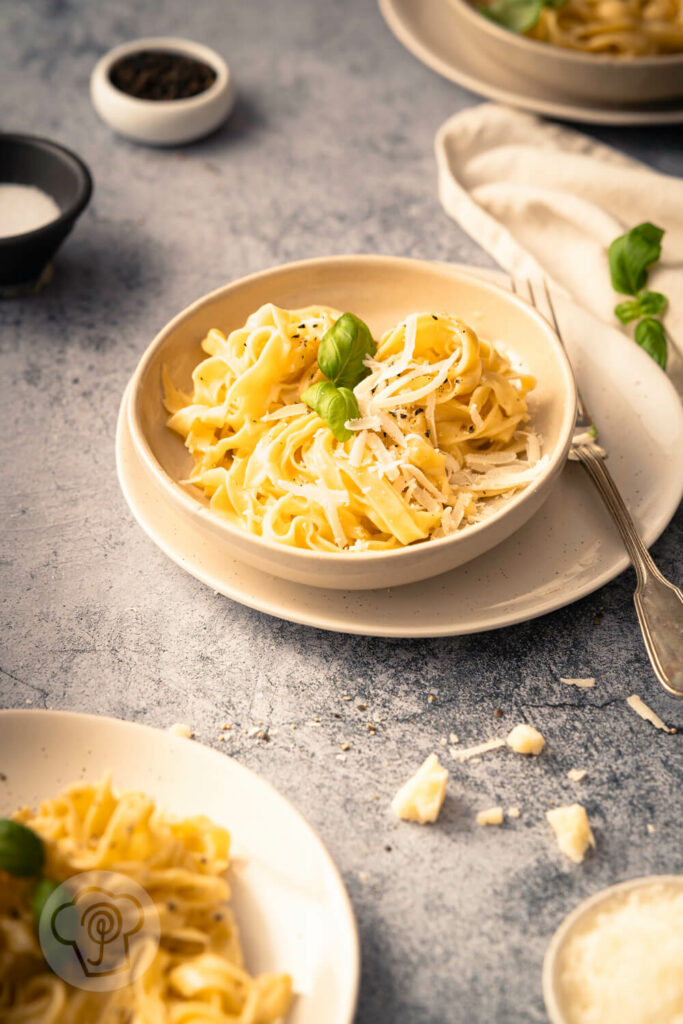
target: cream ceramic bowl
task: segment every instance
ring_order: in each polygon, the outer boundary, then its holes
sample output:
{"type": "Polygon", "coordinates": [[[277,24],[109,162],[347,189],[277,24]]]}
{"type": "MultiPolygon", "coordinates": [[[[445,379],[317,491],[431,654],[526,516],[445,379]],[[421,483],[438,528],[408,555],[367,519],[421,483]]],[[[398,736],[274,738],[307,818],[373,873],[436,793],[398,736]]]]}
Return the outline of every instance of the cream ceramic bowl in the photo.
{"type": "Polygon", "coordinates": [[[102,57],[93,70],[90,83],[91,100],[98,114],[112,128],[121,135],[146,144],[163,146],[184,144],[205,136],[220,126],[229,114],[234,103],[234,87],[228,66],[220,55],[208,47],[185,39],[172,37],[150,37],[136,40],[117,46],[102,57]],[[188,98],[162,101],[140,99],[122,92],[109,79],[111,68],[121,58],[144,50],[166,51],[189,57],[207,64],[216,74],[216,79],[207,91],[188,98]]]}
{"type": "Polygon", "coordinates": [[[524,301],[497,286],[446,265],[382,256],[340,256],[299,262],[261,272],[225,286],[195,302],[162,329],[143,356],[131,383],[128,425],[137,456],[162,501],[169,502],[195,525],[199,523],[220,549],[262,571],[295,582],[335,589],[373,589],[410,583],[438,575],[472,559],[507,538],[534,514],[548,496],[565,463],[575,417],[576,393],[572,373],[561,344],[545,319],[524,301]],[[191,390],[191,371],[204,356],[199,344],[210,328],[217,327],[226,333],[242,325],[250,313],[268,301],[289,309],[320,303],[356,313],[366,321],[376,337],[411,312],[422,310],[447,311],[458,315],[484,337],[503,347],[539,381],[528,402],[534,425],[542,437],[548,464],[538,477],[491,518],[452,536],[386,552],[315,552],[278,544],[248,533],[211,512],[202,491],[180,482],[190,474],[192,461],[180,438],[166,427],[167,416],[162,403],[162,367],[167,366],[176,385],[191,390]]]}
{"type": "Polygon", "coordinates": [[[637,890],[655,886],[662,886],[677,891],[683,891],[683,875],[653,875],[632,879],[609,887],[595,894],[581,903],[563,921],[553,936],[547,950],[544,960],[542,982],[544,1000],[551,1024],[570,1024],[571,1020],[570,1008],[565,1001],[561,984],[560,973],[562,955],[567,944],[577,929],[581,929],[590,916],[604,908],[610,903],[619,901],[621,897],[637,890]]]}
{"type": "Polygon", "coordinates": [[[490,60],[529,81],[548,86],[565,94],[600,104],[628,105],[658,103],[683,96],[683,53],[627,58],[581,52],[535,40],[508,30],[479,13],[469,0],[449,0],[453,16],[454,31],[458,32],[490,60]]]}

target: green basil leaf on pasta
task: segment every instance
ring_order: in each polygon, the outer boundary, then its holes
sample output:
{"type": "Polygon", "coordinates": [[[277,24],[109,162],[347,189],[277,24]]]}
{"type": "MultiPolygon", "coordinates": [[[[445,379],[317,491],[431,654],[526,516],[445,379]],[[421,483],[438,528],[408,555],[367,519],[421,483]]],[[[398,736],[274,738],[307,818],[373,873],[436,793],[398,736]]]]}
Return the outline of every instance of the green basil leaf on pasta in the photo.
{"type": "Polygon", "coordinates": [[[36,924],[39,924],[42,913],[48,900],[59,887],[59,883],[46,878],[41,878],[38,881],[34,890],[31,902],[36,924]]]}
{"type": "Polygon", "coordinates": [[[615,308],[615,314],[622,323],[627,324],[643,316],[655,316],[660,314],[665,310],[668,300],[662,293],[644,291],[635,299],[619,303],[615,308]]]}
{"type": "Polygon", "coordinates": [[[13,876],[20,877],[31,877],[40,874],[44,863],[44,849],[42,841],[35,832],[21,824],[10,819],[0,819],[0,869],[13,876]]]}
{"type": "Polygon", "coordinates": [[[301,397],[303,401],[321,417],[327,424],[337,440],[346,441],[354,435],[344,426],[348,420],[359,418],[360,413],[357,401],[352,391],[345,387],[338,387],[330,381],[321,381],[308,388],[301,397]]]}
{"type": "Polygon", "coordinates": [[[369,355],[374,355],[376,351],[376,344],[366,324],[352,313],[344,313],[326,333],[321,341],[318,352],[318,364],[323,374],[333,383],[340,387],[351,389],[371,372],[362,361],[369,355]]]}
{"type": "Polygon", "coordinates": [[[663,326],[659,320],[649,317],[640,321],[636,326],[634,336],[637,343],[642,348],[665,370],[667,363],[667,345],[666,334],[663,326]]]}
{"type": "Polygon", "coordinates": [[[648,269],[661,257],[661,241],[665,231],[650,223],[645,222],[633,228],[613,241],[609,247],[608,254],[611,282],[615,291],[624,294],[636,296],[646,285],[648,269]]]}
{"type": "Polygon", "coordinates": [[[478,5],[479,12],[491,20],[516,33],[524,33],[533,27],[537,22],[545,5],[543,0],[492,0],[492,2],[478,5]]]}

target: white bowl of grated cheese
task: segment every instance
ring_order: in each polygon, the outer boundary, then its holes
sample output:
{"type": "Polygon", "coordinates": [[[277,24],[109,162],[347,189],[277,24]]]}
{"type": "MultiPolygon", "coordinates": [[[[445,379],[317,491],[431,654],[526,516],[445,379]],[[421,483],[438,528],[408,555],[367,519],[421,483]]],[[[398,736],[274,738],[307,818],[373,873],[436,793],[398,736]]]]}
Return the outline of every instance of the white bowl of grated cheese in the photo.
{"type": "MultiPolygon", "coordinates": [[[[347,590],[393,587],[429,578],[464,564],[506,539],[534,514],[549,495],[565,463],[575,417],[576,393],[571,369],[560,342],[546,320],[526,302],[475,274],[448,265],[382,256],[339,256],[302,261],[252,275],[206,295],[178,315],[159,333],[141,359],[132,382],[128,422],[137,457],[159,496],[200,526],[220,549],[263,571],[302,584],[347,590]],[[301,508],[303,495],[312,500],[311,530],[315,537],[322,522],[321,539],[315,547],[296,546],[261,528],[252,487],[246,503],[252,510],[241,523],[227,499],[218,508],[214,484],[204,489],[196,470],[197,450],[191,442],[197,431],[168,426],[168,375],[180,391],[192,390],[192,373],[204,357],[200,344],[216,328],[229,340],[232,332],[281,330],[284,311],[327,307],[352,312],[366,323],[376,339],[385,338],[389,329],[398,327],[405,348],[390,357],[421,396],[430,389],[406,351],[417,311],[433,313],[433,319],[456,317],[482,341],[481,351],[502,353],[519,389],[530,374],[536,384],[528,394],[528,423],[514,435],[515,456],[493,451],[494,464],[487,469],[484,423],[470,396],[463,415],[480,447],[463,456],[452,446],[461,463],[457,466],[444,441],[432,441],[436,461],[446,459],[449,486],[472,480],[476,500],[445,498],[413,457],[417,432],[404,436],[387,422],[385,412],[391,405],[391,385],[381,382],[382,397],[374,414],[368,384],[380,379],[381,364],[368,357],[369,377],[353,389],[364,415],[345,424],[357,434],[335,450],[347,478],[355,477],[362,457],[382,479],[383,495],[398,493],[415,522],[437,524],[419,540],[398,543],[392,533],[365,533],[368,517],[350,515],[367,486],[346,504],[319,480],[286,484],[301,508]],[[508,471],[500,463],[514,460],[521,484],[495,495],[495,482],[508,471]],[[489,493],[481,486],[485,471],[492,482],[489,493]],[[461,513],[466,501],[469,519],[461,513]]],[[[296,393],[293,408],[320,450],[311,454],[310,464],[335,445],[324,422],[318,421],[296,393]]],[[[282,424],[287,408],[271,406],[262,419],[282,424]]],[[[421,440],[431,437],[428,394],[421,440]]],[[[439,432],[444,439],[450,428],[441,418],[439,432]]],[[[491,363],[490,382],[503,376],[491,363]]],[[[209,403],[206,394],[187,401],[209,403]]],[[[214,437],[225,438],[229,431],[222,427],[214,437]]],[[[193,423],[182,409],[175,416],[193,423]]],[[[269,521],[277,497],[270,497],[269,521]]]]}

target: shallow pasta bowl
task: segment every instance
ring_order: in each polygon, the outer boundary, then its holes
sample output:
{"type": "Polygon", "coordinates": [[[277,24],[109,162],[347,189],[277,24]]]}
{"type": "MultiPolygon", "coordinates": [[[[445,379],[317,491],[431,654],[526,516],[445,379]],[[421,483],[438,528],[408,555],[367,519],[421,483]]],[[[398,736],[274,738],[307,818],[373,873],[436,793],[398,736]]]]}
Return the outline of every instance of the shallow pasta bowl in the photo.
{"type": "Polygon", "coordinates": [[[340,589],[370,589],[411,583],[443,573],[474,558],[507,538],[534,514],[549,495],[566,459],[575,415],[576,395],[572,373],[560,342],[546,320],[526,302],[498,287],[447,265],[383,256],[339,256],[292,263],[244,278],[203,297],[178,315],[159,333],[142,358],[131,383],[128,424],[136,454],[162,502],[167,501],[205,531],[222,550],[263,571],[298,583],[340,589]],[[388,551],[326,553],[298,549],[253,535],[211,512],[202,491],[181,482],[191,473],[192,461],[180,438],[169,430],[163,404],[162,369],[166,365],[176,386],[190,389],[191,371],[203,356],[200,343],[210,328],[217,327],[226,333],[244,324],[249,314],[268,301],[289,309],[318,303],[353,312],[365,320],[376,337],[413,311],[452,312],[509,354],[539,381],[528,401],[534,427],[541,436],[547,462],[534,481],[488,519],[447,537],[388,551]]]}
{"type": "Polygon", "coordinates": [[[488,59],[525,79],[595,104],[633,105],[664,102],[683,96],[683,53],[666,54],[628,58],[578,51],[530,38],[507,29],[481,14],[469,0],[448,0],[453,18],[453,30],[465,38],[488,59]]]}

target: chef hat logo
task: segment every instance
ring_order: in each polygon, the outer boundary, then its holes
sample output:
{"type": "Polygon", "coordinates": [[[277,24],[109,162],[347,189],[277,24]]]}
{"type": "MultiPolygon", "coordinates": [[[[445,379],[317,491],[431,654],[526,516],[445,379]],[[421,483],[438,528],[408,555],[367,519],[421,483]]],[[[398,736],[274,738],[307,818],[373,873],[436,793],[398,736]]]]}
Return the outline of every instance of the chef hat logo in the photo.
{"type": "Polygon", "coordinates": [[[39,936],[45,958],[56,974],[77,987],[98,991],[107,991],[130,984],[149,967],[159,945],[159,920],[155,905],[143,888],[126,876],[117,873],[96,871],[74,876],[56,890],[45,904],[39,923],[39,936]]]}

